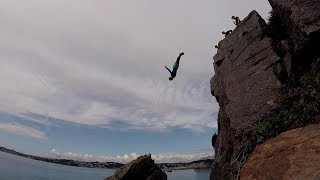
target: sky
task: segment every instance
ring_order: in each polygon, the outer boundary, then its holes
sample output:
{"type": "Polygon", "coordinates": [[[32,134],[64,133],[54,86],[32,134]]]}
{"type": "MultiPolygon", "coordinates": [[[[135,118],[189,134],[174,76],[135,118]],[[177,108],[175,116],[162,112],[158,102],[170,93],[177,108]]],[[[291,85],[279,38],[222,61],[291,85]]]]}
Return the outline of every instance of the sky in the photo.
{"type": "Polygon", "coordinates": [[[156,162],[186,162],[213,155],[211,140],[212,134],[217,131],[217,116],[219,107],[210,91],[210,79],[214,74],[212,58],[216,51],[214,47],[223,37],[222,31],[236,28],[229,17],[236,15],[243,19],[253,10],[257,10],[266,20],[271,9],[267,1],[245,0],[241,1],[235,0],[164,0],[160,1],[146,0],[131,1],[127,0],[31,0],[27,1],[15,0],[0,0],[0,123],[0,145],[22,152],[36,155],[63,158],[70,158],[79,160],[127,162],[140,155],[151,153],[156,162]],[[171,67],[180,52],[185,52],[181,59],[177,76],[172,82],[168,80],[169,74],[163,66],[171,67]]]}

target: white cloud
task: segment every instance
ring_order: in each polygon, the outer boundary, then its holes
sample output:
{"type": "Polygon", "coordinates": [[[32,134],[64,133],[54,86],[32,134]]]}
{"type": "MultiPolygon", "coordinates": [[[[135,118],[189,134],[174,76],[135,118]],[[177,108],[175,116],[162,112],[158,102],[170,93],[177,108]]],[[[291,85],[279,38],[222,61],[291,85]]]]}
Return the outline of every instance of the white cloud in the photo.
{"type": "Polygon", "coordinates": [[[60,154],[56,149],[52,149],[49,154],[51,155],[49,156],[58,157],[60,156],[60,154]]]}
{"type": "MultiPolygon", "coordinates": [[[[120,155],[114,156],[96,156],[88,154],[84,154],[84,155],[77,153],[73,153],[69,152],[65,153],[60,153],[54,149],[53,148],[49,154],[49,157],[53,158],[66,159],[71,159],[76,160],[94,162],[92,161],[105,162],[110,162],[127,163],[135,159],[140,156],[139,154],[135,153],[120,155]]],[[[185,162],[189,162],[199,160],[202,158],[211,157],[214,155],[214,151],[210,149],[206,150],[198,151],[194,152],[178,153],[160,153],[152,154],[152,159],[157,163],[170,163],[185,162]]]]}
{"type": "Polygon", "coordinates": [[[215,44],[224,37],[220,31],[234,27],[230,18],[234,14],[244,17],[253,9],[257,9],[265,18],[270,8],[267,1],[259,1],[245,0],[240,2],[235,0],[218,1],[206,0],[200,2],[183,0],[154,2],[147,0],[139,0],[134,2],[113,0],[105,1],[95,0],[87,1],[65,0],[53,0],[49,1],[33,0],[22,2],[18,0],[1,0],[0,5],[0,22],[3,26],[0,30],[0,57],[1,61],[0,72],[0,109],[11,113],[30,112],[36,113],[87,125],[109,125],[113,122],[120,121],[130,125],[134,128],[141,128],[153,130],[164,130],[172,126],[191,129],[198,131],[206,127],[216,127],[215,119],[218,107],[210,93],[209,86],[209,80],[213,74],[212,59],[215,44]],[[168,81],[168,72],[164,69],[164,65],[170,66],[180,51],[185,51],[177,77],[172,83],[168,81]]]}
{"type": "MultiPolygon", "coordinates": [[[[28,73],[14,80],[14,73],[3,71],[1,72],[3,79],[0,79],[6,81],[10,79],[18,83],[16,84],[7,86],[1,90],[6,92],[6,96],[0,96],[4,103],[1,109],[7,109],[7,111],[27,111],[50,116],[78,123],[92,125],[107,125],[116,121],[122,121],[131,125],[132,128],[145,128],[153,130],[161,130],[173,126],[198,130],[204,127],[213,127],[212,122],[216,117],[212,116],[212,112],[217,111],[218,108],[210,94],[208,81],[197,79],[189,82],[188,78],[181,77],[178,82],[169,83],[161,81],[157,82],[151,78],[120,75],[106,72],[101,74],[97,72],[87,72],[90,77],[84,76],[80,78],[60,75],[67,82],[46,77],[38,76],[28,73]],[[19,99],[18,103],[10,103],[15,99],[19,99]],[[23,92],[15,90],[23,89],[23,92]],[[67,79],[74,79],[68,82],[67,79]]],[[[71,74],[78,74],[77,71],[71,74]]],[[[9,67],[6,69],[15,69],[9,67]]],[[[21,69],[20,73],[25,71],[21,69]]],[[[70,72],[73,71],[71,67],[70,72]]]]}
{"type": "Polygon", "coordinates": [[[22,125],[23,124],[13,123],[0,123],[0,130],[10,133],[18,135],[25,136],[37,139],[43,140],[47,139],[45,133],[36,129],[22,125]]]}

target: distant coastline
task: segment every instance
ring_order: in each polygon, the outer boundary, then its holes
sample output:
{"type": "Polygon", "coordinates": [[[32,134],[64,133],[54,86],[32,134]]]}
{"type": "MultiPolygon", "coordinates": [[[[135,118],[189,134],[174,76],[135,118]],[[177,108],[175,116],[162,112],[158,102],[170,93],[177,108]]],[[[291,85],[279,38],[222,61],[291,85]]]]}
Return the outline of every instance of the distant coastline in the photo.
{"type": "Polygon", "coordinates": [[[30,155],[18,152],[14,150],[8,149],[4,147],[0,147],[0,152],[3,152],[19,156],[35,160],[41,161],[58,164],[70,166],[82,167],[93,168],[102,168],[115,169],[119,168],[124,165],[120,163],[110,162],[104,162],[106,163],[99,162],[89,162],[73,160],[65,159],[58,159],[42,157],[30,155]]]}
{"type": "MultiPolygon", "coordinates": [[[[64,165],[69,166],[81,167],[92,168],[100,168],[113,169],[117,169],[123,166],[125,164],[120,163],[110,162],[89,162],[81,161],[66,159],[58,159],[42,157],[21,153],[14,150],[5,148],[0,146],[0,152],[3,152],[23,157],[35,160],[64,165]]],[[[165,171],[179,170],[192,169],[209,169],[214,160],[212,159],[203,159],[205,160],[192,161],[194,162],[186,163],[161,163],[157,164],[159,167],[165,171]]]]}

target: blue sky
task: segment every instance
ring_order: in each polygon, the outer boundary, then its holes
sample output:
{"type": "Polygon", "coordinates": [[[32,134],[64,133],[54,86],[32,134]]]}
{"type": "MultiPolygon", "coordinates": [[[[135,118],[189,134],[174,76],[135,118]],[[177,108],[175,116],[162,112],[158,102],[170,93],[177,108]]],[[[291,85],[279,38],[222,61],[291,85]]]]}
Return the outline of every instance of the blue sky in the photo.
{"type": "Polygon", "coordinates": [[[215,50],[214,46],[223,38],[221,32],[235,27],[230,18],[233,14],[244,18],[254,8],[266,19],[271,8],[267,1],[244,0],[240,2],[235,0],[214,1],[168,0],[161,1],[140,0],[136,1],[100,0],[83,1],[73,0],[31,0],[27,2],[16,0],[1,0],[0,5],[0,22],[3,26],[0,30],[0,112],[0,145],[15,149],[22,152],[52,157],[125,162],[145,153],[152,153],[157,161],[189,161],[213,155],[210,139],[217,126],[218,106],[210,92],[209,79],[214,75],[212,60],[215,50]],[[173,82],[168,81],[169,74],[163,66],[171,66],[180,51],[184,51],[177,77],[173,82]]]}
{"type": "Polygon", "coordinates": [[[195,132],[189,129],[175,128],[169,128],[164,131],[157,132],[150,130],[128,130],[126,124],[113,124],[111,129],[107,129],[102,127],[77,124],[52,118],[28,113],[26,114],[17,115],[6,113],[0,113],[0,125],[9,124],[15,127],[6,131],[0,127],[0,140],[4,146],[13,148],[21,152],[36,154],[44,156],[48,156],[48,152],[58,147],[60,152],[71,152],[77,149],[76,153],[84,155],[89,153],[98,156],[102,156],[107,155],[112,156],[130,154],[133,152],[138,152],[142,155],[151,152],[154,154],[159,154],[164,152],[169,153],[181,153],[200,152],[205,155],[210,149],[210,138],[213,130],[209,128],[205,129],[201,132],[195,132]],[[15,130],[22,130],[17,128],[18,126],[24,128],[28,127],[43,133],[40,135],[29,133],[22,134],[12,133],[15,130]],[[43,120],[45,118],[45,122],[39,122],[43,120]],[[120,131],[119,127],[123,128],[120,131]]]}

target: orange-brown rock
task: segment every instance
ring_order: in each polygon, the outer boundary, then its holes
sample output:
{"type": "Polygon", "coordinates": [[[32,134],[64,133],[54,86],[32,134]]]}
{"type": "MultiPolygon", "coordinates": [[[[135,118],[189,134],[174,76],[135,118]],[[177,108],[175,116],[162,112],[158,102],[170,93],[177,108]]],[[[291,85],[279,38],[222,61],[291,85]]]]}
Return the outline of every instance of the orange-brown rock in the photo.
{"type": "Polygon", "coordinates": [[[241,171],[241,180],[269,180],[273,179],[278,180],[320,180],[320,125],[311,125],[306,127],[293,130],[284,133],[274,138],[269,140],[263,144],[256,147],[256,148],[249,160],[244,166],[241,171]]]}

